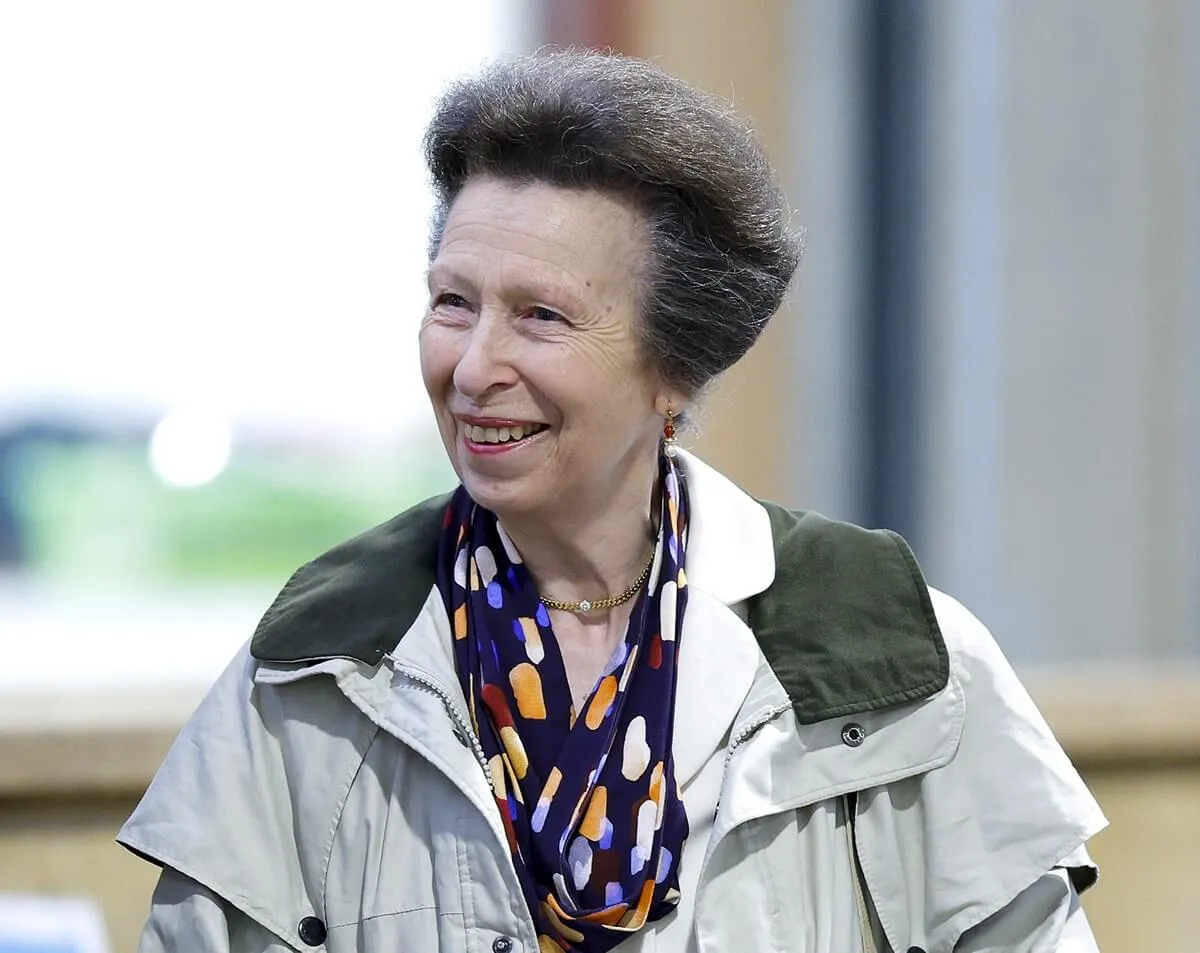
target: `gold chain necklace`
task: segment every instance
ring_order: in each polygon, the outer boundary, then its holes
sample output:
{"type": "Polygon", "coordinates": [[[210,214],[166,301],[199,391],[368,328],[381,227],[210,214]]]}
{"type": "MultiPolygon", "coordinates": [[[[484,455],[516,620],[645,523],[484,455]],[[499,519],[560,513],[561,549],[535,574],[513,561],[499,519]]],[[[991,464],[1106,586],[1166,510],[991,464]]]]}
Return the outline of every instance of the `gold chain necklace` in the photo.
{"type": "Polygon", "coordinates": [[[594,609],[610,609],[625,603],[634,596],[649,577],[655,554],[653,549],[649,558],[638,576],[627,588],[617,595],[603,598],[594,601],[584,600],[577,602],[570,602],[557,600],[543,596],[540,601],[548,608],[560,611],[579,613],[587,613],[594,609]]]}

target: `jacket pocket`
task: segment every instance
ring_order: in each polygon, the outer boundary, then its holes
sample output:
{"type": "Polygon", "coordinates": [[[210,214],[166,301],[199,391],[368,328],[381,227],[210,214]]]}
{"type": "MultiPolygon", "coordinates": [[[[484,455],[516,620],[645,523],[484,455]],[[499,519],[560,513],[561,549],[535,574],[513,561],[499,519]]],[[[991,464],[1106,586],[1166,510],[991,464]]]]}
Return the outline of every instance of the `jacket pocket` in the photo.
{"type": "MultiPolygon", "coordinates": [[[[492,836],[486,822],[438,770],[387,733],[377,734],[349,791],[334,833],[325,882],[325,907],[330,933],[356,930],[361,923],[364,930],[410,929],[416,934],[436,933],[438,913],[462,919],[464,884],[458,856],[461,843],[492,836]]],[[[363,945],[362,949],[390,949],[386,946],[363,945]]]]}

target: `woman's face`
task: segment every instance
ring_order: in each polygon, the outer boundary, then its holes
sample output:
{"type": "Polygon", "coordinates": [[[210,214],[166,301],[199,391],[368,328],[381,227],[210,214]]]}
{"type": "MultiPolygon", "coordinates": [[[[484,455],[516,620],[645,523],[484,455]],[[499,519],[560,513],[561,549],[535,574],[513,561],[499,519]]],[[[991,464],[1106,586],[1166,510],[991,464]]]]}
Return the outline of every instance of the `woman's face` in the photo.
{"type": "Polygon", "coordinates": [[[429,269],[429,307],[419,332],[422,372],[448,455],[462,483],[475,500],[505,518],[567,519],[568,524],[617,506],[646,505],[656,465],[656,444],[670,395],[641,357],[634,333],[636,284],[645,250],[641,217],[623,202],[605,194],[487,178],[470,179],[450,209],[439,250],[429,269]]]}

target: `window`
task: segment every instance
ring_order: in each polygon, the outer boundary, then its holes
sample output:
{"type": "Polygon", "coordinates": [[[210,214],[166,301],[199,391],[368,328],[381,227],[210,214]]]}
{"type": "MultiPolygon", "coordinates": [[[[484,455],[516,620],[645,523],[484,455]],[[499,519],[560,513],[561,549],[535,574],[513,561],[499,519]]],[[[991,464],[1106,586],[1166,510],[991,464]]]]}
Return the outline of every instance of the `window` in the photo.
{"type": "Polygon", "coordinates": [[[436,4],[293,5],[220,2],[190,6],[121,0],[111,3],[15,4],[0,11],[0,121],[7,141],[0,160],[0,607],[0,689],[210,681],[253,628],[273,593],[299,563],[452,482],[420,382],[416,351],[430,202],[419,142],[433,99],[451,77],[526,42],[522,0],[445,0],[436,4]]]}

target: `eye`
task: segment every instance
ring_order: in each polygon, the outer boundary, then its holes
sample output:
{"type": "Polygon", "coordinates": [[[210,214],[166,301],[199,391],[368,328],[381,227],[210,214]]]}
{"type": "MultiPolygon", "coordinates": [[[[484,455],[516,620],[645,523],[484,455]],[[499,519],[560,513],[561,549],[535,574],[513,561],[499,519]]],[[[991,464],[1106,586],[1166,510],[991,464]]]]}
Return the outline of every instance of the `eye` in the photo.
{"type": "Polygon", "coordinates": [[[527,311],[528,316],[537,321],[542,322],[558,322],[563,323],[566,319],[559,313],[549,308],[543,307],[532,307],[527,311]]]}
{"type": "Polygon", "coordinates": [[[454,293],[444,292],[436,295],[433,302],[433,308],[446,307],[454,309],[461,309],[469,307],[468,303],[464,297],[454,293]]]}

